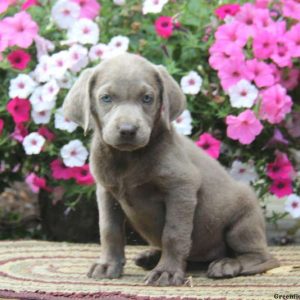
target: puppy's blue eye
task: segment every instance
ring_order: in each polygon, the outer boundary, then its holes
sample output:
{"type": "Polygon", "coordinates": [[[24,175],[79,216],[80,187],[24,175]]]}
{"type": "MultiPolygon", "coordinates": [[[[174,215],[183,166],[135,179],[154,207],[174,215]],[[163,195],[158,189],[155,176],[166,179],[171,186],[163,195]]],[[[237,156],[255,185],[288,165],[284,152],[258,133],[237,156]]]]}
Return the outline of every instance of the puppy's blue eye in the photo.
{"type": "Polygon", "coordinates": [[[111,96],[108,95],[104,95],[100,98],[103,102],[108,103],[112,102],[112,100],[111,96]]]}
{"type": "Polygon", "coordinates": [[[152,103],[153,99],[154,98],[150,95],[145,95],[143,98],[143,102],[147,104],[148,104],[152,103]]]}

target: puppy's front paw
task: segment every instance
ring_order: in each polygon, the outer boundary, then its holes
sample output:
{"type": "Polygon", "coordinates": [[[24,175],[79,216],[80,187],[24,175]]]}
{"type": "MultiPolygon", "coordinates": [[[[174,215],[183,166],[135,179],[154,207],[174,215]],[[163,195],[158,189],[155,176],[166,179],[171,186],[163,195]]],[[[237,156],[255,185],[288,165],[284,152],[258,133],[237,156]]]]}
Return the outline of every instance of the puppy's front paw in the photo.
{"type": "Polygon", "coordinates": [[[219,278],[226,277],[224,278],[234,277],[240,274],[242,269],[242,267],[240,263],[237,259],[229,258],[223,258],[223,259],[216,261],[212,262],[209,266],[207,273],[207,276],[211,278],[219,278]]]}
{"type": "Polygon", "coordinates": [[[122,262],[113,261],[111,262],[103,262],[99,261],[101,262],[94,263],[91,267],[87,275],[90,278],[97,279],[110,278],[108,279],[118,278],[122,275],[123,267],[123,266],[122,262]]]}
{"type": "Polygon", "coordinates": [[[161,286],[168,286],[172,285],[175,286],[179,286],[184,284],[184,272],[180,269],[173,269],[157,267],[150,272],[149,272],[145,279],[145,283],[148,285],[161,286]]]}

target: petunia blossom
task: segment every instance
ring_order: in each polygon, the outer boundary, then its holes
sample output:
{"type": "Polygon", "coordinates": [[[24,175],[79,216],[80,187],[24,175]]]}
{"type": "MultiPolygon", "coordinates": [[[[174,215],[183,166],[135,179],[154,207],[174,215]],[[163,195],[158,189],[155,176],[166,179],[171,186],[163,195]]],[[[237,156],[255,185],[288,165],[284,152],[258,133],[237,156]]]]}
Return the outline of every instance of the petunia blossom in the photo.
{"type": "Polygon", "coordinates": [[[27,99],[23,99],[15,98],[11,100],[10,100],[7,105],[7,110],[11,115],[13,119],[16,124],[29,121],[30,119],[30,103],[27,99]]]}
{"type": "Polygon", "coordinates": [[[222,20],[224,20],[226,16],[235,16],[240,9],[240,5],[238,4],[226,4],[219,6],[214,12],[217,17],[222,20]]]}
{"type": "Polygon", "coordinates": [[[155,20],[155,30],[158,36],[163,37],[161,38],[167,39],[172,35],[173,31],[173,24],[172,17],[166,16],[161,16],[155,20]]]}
{"type": "Polygon", "coordinates": [[[173,125],[178,133],[185,135],[190,135],[192,131],[192,119],[191,114],[189,110],[184,110],[182,114],[181,115],[177,117],[177,119],[172,122],[173,125]]]}
{"type": "Polygon", "coordinates": [[[88,152],[87,150],[80,140],[72,140],[67,144],[62,147],[60,151],[61,156],[63,159],[64,164],[69,167],[80,167],[84,165],[86,160],[88,156],[88,152]]]}
{"type": "Polygon", "coordinates": [[[247,109],[247,110],[241,113],[237,116],[230,115],[226,117],[227,131],[227,136],[234,140],[238,140],[242,144],[251,144],[255,139],[261,132],[263,128],[262,124],[260,122],[256,117],[252,110],[247,109]]]}
{"type": "Polygon", "coordinates": [[[64,163],[59,159],[55,159],[50,163],[51,173],[53,178],[56,179],[60,179],[67,180],[73,178],[75,174],[74,169],[75,168],[70,168],[64,165],[64,163]]]}
{"type": "Polygon", "coordinates": [[[80,7],[80,18],[84,18],[93,19],[99,16],[101,7],[98,1],[96,0],[71,0],[71,2],[77,3],[80,7]]]}
{"type": "Polygon", "coordinates": [[[294,169],[292,164],[288,158],[287,154],[281,152],[277,152],[276,158],[274,162],[267,165],[267,176],[272,179],[274,180],[279,179],[291,179],[294,173],[294,169]]]}
{"type": "Polygon", "coordinates": [[[24,125],[23,123],[17,123],[14,130],[10,135],[11,138],[19,142],[23,142],[24,138],[28,135],[28,130],[24,125]]]}
{"type": "Polygon", "coordinates": [[[230,99],[231,106],[234,107],[240,108],[241,107],[245,107],[249,108],[252,107],[256,100],[258,96],[258,92],[257,88],[248,81],[243,79],[243,80],[239,81],[236,85],[232,86],[228,89],[228,92],[230,99]]]}
{"type": "Polygon", "coordinates": [[[37,132],[41,135],[48,141],[50,142],[54,140],[56,137],[54,133],[46,127],[45,126],[41,126],[38,130],[37,132]]]}
{"type": "Polygon", "coordinates": [[[299,218],[300,216],[300,198],[299,196],[295,194],[292,194],[288,196],[285,202],[285,206],[284,207],[285,211],[289,213],[293,218],[299,218]]]}
{"type": "Polygon", "coordinates": [[[20,11],[22,12],[17,13],[12,17],[7,17],[3,20],[1,24],[2,28],[1,30],[9,39],[9,46],[18,46],[22,48],[28,48],[33,43],[34,39],[38,34],[38,30],[39,28],[36,22],[32,19],[31,15],[24,11],[20,11]]]}
{"type": "Polygon", "coordinates": [[[74,172],[74,178],[78,184],[83,185],[92,185],[96,182],[95,181],[90,171],[89,164],[86,164],[80,167],[75,167],[73,168],[74,172]]]}
{"type": "Polygon", "coordinates": [[[162,10],[164,6],[168,1],[169,0],[144,0],[143,5],[143,9],[142,7],[143,14],[154,13],[160,13],[162,10]]]}
{"type": "Polygon", "coordinates": [[[258,175],[255,169],[253,162],[245,163],[242,162],[238,160],[234,160],[232,164],[231,168],[229,171],[229,173],[235,180],[243,182],[247,184],[251,184],[249,183],[254,182],[258,179],[258,175]]]}
{"type": "Polygon", "coordinates": [[[291,111],[293,103],[291,97],[287,93],[285,89],[281,85],[277,84],[261,92],[262,98],[260,113],[261,117],[269,122],[269,123],[274,124],[280,123],[285,117],[287,113],[291,111]]]}
{"type": "Polygon", "coordinates": [[[24,0],[26,1],[22,4],[21,9],[22,10],[26,10],[31,7],[34,6],[38,6],[41,4],[37,1],[39,0],[24,0]]]}
{"type": "Polygon", "coordinates": [[[12,98],[18,97],[24,99],[28,97],[34,90],[37,84],[36,83],[29,75],[25,74],[20,74],[15,78],[10,80],[9,93],[9,97],[12,98]]]}
{"type": "Polygon", "coordinates": [[[22,142],[24,150],[27,155],[38,154],[41,152],[42,148],[44,145],[46,140],[45,139],[43,136],[36,132],[32,132],[24,138],[23,142],[22,142]]]}
{"type": "Polygon", "coordinates": [[[270,192],[275,195],[279,198],[281,198],[285,196],[287,196],[293,193],[292,179],[275,179],[269,189],[270,192]]]}
{"type": "Polygon", "coordinates": [[[198,94],[201,88],[203,80],[198,73],[194,71],[190,71],[186,76],[182,77],[180,83],[182,91],[186,94],[189,94],[194,95],[198,94]]]}
{"type": "Polygon", "coordinates": [[[220,153],[221,142],[208,133],[202,133],[204,134],[200,135],[198,141],[196,141],[196,145],[204,150],[207,154],[216,159],[219,157],[220,153]]]}
{"type": "Polygon", "coordinates": [[[4,120],[2,119],[0,119],[0,134],[1,136],[3,131],[4,125],[4,120]]]}
{"type": "Polygon", "coordinates": [[[13,68],[20,70],[22,70],[26,69],[27,66],[31,59],[31,56],[26,52],[22,50],[15,50],[8,54],[7,58],[13,68]]]}
{"type": "Polygon", "coordinates": [[[26,176],[25,181],[28,185],[32,191],[32,192],[37,193],[41,190],[39,189],[43,189],[47,191],[50,191],[49,187],[47,187],[47,183],[45,178],[37,176],[34,172],[30,173],[26,176]]]}

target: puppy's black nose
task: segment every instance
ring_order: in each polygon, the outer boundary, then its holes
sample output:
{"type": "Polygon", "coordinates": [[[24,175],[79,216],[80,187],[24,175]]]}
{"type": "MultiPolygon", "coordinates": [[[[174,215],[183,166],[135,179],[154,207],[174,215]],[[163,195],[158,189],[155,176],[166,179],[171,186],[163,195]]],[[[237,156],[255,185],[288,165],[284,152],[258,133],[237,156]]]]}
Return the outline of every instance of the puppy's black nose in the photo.
{"type": "Polygon", "coordinates": [[[133,138],[136,134],[138,127],[134,125],[126,123],[119,125],[119,130],[121,137],[126,138],[133,138]]]}

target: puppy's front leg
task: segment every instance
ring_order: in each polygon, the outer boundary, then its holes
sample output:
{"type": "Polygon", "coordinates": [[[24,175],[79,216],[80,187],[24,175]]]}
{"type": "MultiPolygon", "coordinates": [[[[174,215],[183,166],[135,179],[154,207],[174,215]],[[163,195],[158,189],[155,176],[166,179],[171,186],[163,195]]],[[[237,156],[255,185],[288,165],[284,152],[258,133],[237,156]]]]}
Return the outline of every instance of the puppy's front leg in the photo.
{"type": "Polygon", "coordinates": [[[97,279],[102,278],[116,278],[121,276],[125,262],[124,248],[125,244],[124,219],[124,214],[120,206],[111,194],[102,187],[103,186],[97,185],[97,198],[99,213],[99,218],[101,245],[101,258],[93,265],[88,273],[88,277],[97,279]]]}
{"type": "Polygon", "coordinates": [[[162,254],[158,264],[146,277],[145,282],[149,285],[158,285],[162,286],[173,285],[182,285],[184,282],[186,264],[186,260],[189,254],[191,246],[191,237],[193,226],[193,220],[196,203],[196,192],[192,193],[190,189],[183,189],[181,186],[180,190],[174,188],[172,192],[166,199],[166,218],[162,236],[162,254]]]}

